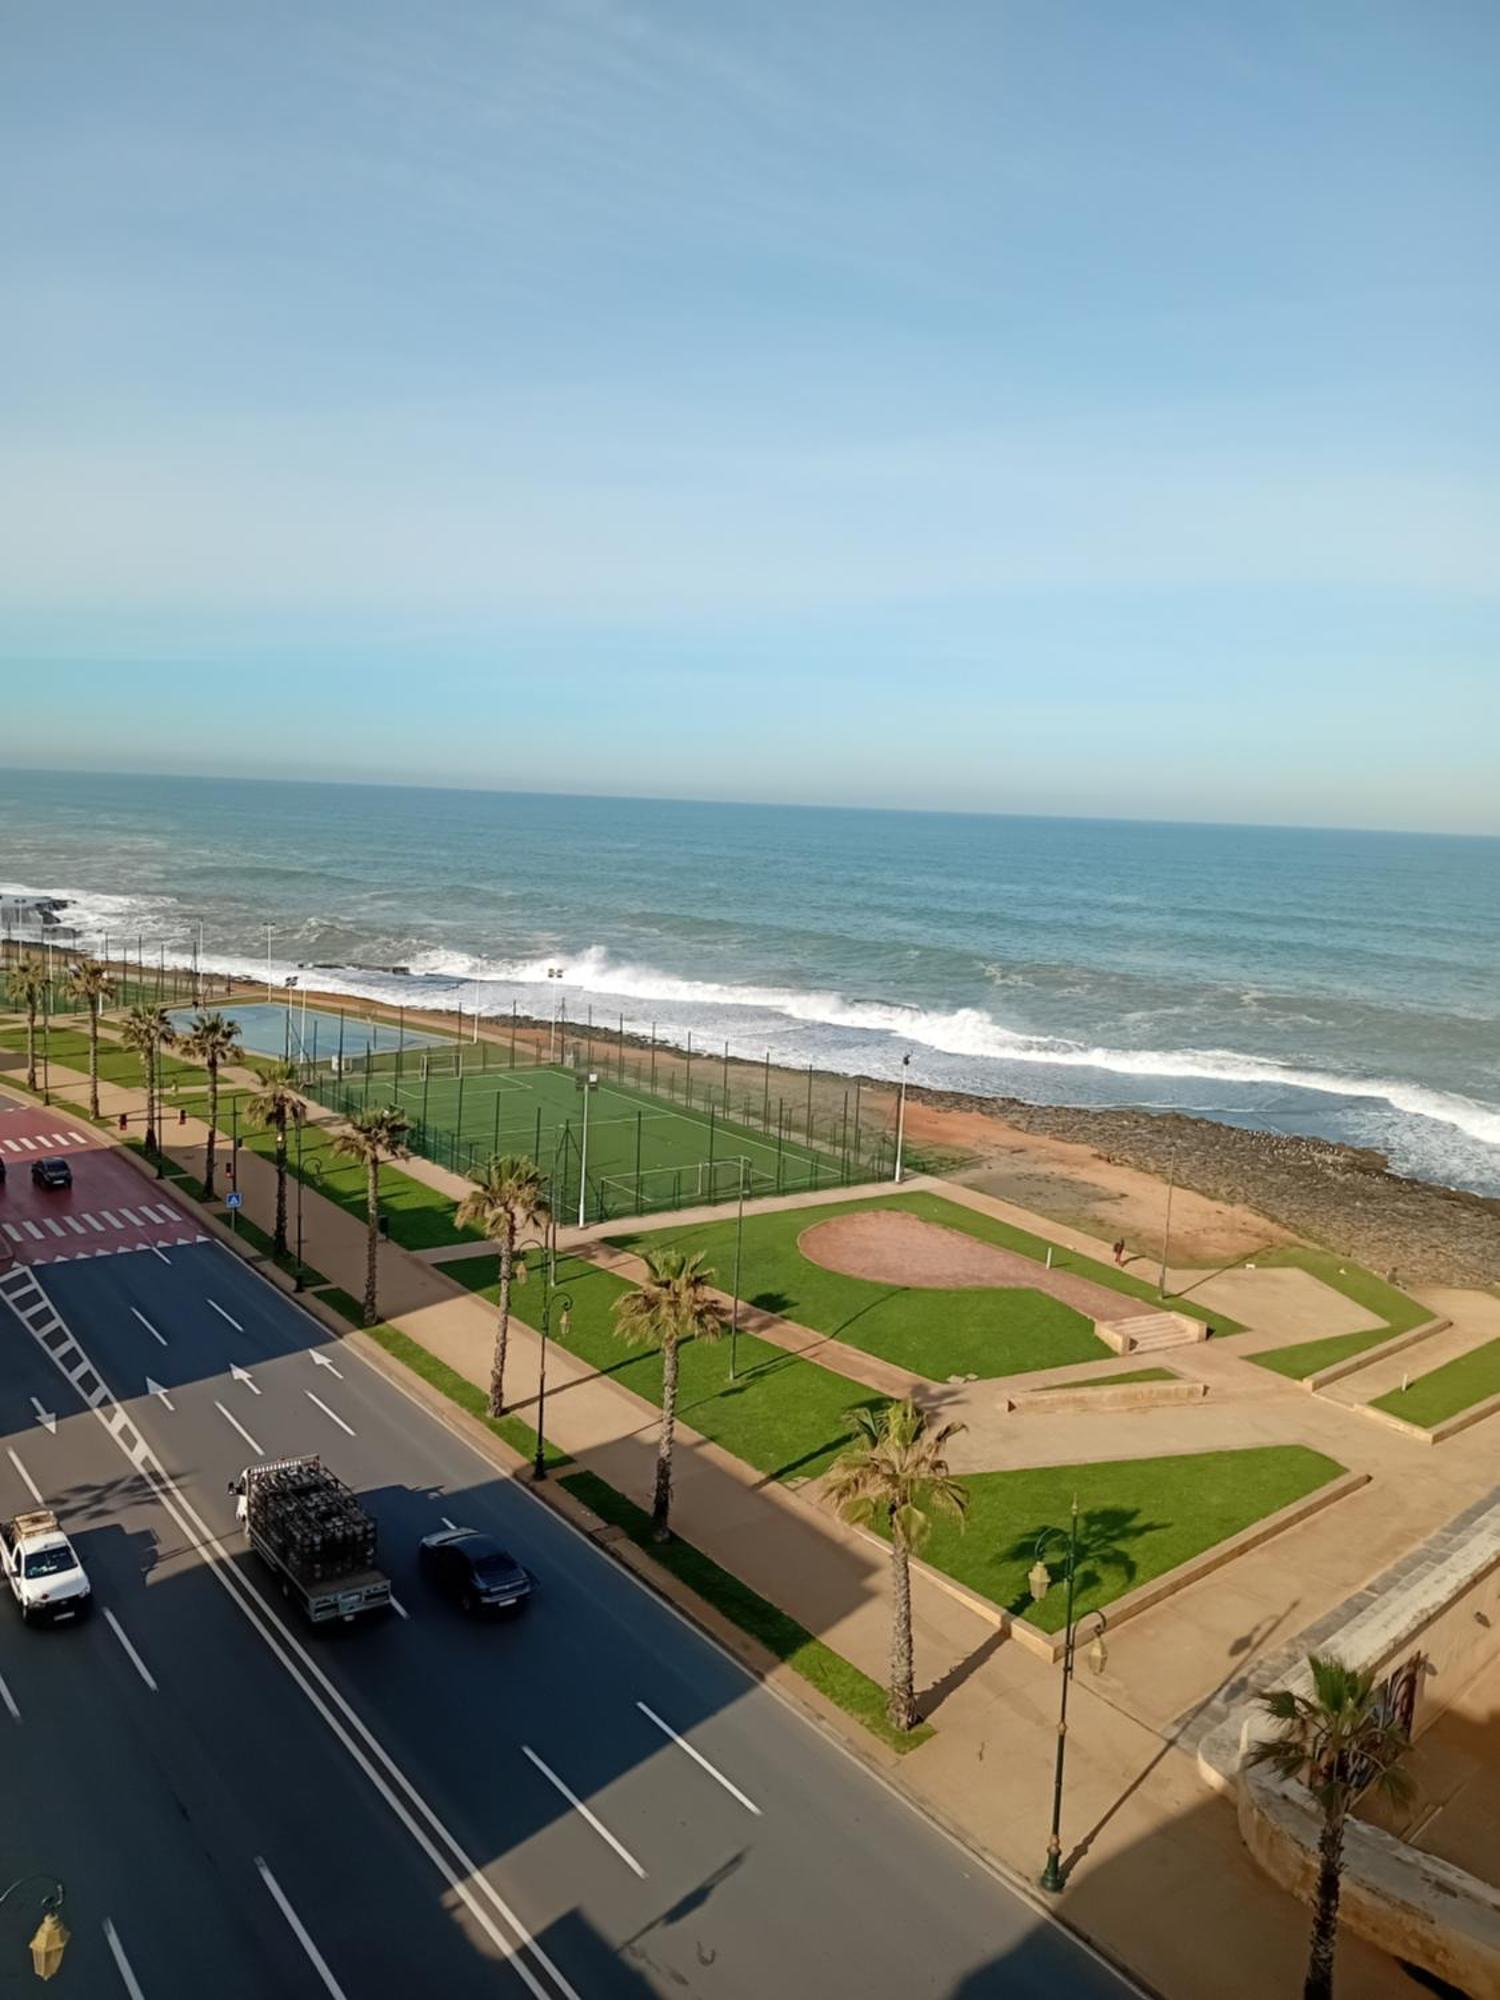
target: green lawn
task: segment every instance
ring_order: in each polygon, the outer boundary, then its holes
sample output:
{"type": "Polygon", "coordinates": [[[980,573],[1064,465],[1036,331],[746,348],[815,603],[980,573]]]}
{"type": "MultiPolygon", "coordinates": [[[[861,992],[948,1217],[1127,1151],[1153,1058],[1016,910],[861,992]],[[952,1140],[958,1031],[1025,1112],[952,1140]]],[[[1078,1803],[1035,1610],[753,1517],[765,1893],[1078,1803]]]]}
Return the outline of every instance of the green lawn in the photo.
{"type": "MultiPolygon", "coordinates": [[[[1039,1291],[978,1287],[943,1289],[890,1286],[833,1272],[805,1258],[797,1247],[801,1232],[831,1217],[871,1209],[900,1208],[931,1222],[960,1230],[1044,1264],[1047,1242],[928,1192],[913,1193],[747,1217],[744,1222],[741,1294],[748,1301],[939,1382],[956,1373],[994,1377],[1105,1357],[1109,1353],[1084,1315],[1039,1291]]],[[[733,1279],[735,1224],[733,1219],[622,1238],[638,1252],[660,1242],[686,1243],[704,1252],[721,1285],[728,1289],[733,1279]]],[[[1137,1279],[1070,1253],[1055,1253],[1054,1263],[1136,1298],[1154,1296],[1137,1279]]]]}
{"type": "MultiPolygon", "coordinates": [[[[454,1223],[455,1203],[447,1196],[404,1173],[398,1166],[387,1164],[380,1169],[381,1212],[389,1218],[391,1239],[406,1248],[415,1250],[477,1240],[477,1232],[459,1230],[454,1223]]],[[[338,1157],[332,1128],[308,1122],[302,1131],[301,1156],[303,1182],[363,1221],[366,1213],[365,1170],[360,1163],[338,1157]]],[[[219,1121],[221,1135],[233,1131],[235,1098],[239,1098],[239,1136],[242,1145],[268,1159],[274,1157],[275,1141],[273,1130],[251,1125],[245,1111],[245,1094],[225,1090],[220,1096],[219,1121]]],[[[190,1116],[207,1118],[207,1096],[183,1096],[190,1116]]],[[[299,1172],[296,1131],[289,1135],[289,1170],[294,1179],[299,1172]]]]}
{"type": "MultiPolygon", "coordinates": [[[[87,1075],[89,1064],[89,1039],[86,1031],[54,1025],[45,1044],[39,1031],[37,1039],[37,1060],[40,1075],[44,1045],[50,1061],[87,1075]]],[[[99,1080],[134,1088],[144,1088],[144,1072],[139,1056],[101,1034],[99,1046],[99,1080]]],[[[179,1082],[202,1087],[204,1071],[164,1051],[161,1061],[161,1080],[167,1088],[179,1082]]],[[[26,1045],[25,1027],[0,1028],[0,1047],[13,1052],[24,1052],[26,1045]]]]}
{"type": "Polygon", "coordinates": [[[1413,1380],[1406,1390],[1396,1389],[1376,1399],[1371,1406],[1429,1430],[1492,1396],[1500,1395],[1500,1338],[1489,1342],[1413,1380]]]}
{"type": "MultiPolygon", "coordinates": [[[[853,1434],[846,1412],[860,1404],[879,1405],[884,1399],[845,1378],[743,1333],[737,1341],[737,1379],[729,1381],[729,1341],[687,1343],[680,1354],[679,1413],[681,1420],[760,1472],[778,1479],[806,1478],[821,1472],[853,1434]]],[[[577,1258],[560,1258],[557,1283],[573,1297],[571,1324],[564,1346],[572,1353],[658,1408],[661,1395],[661,1361],[658,1351],[629,1349],[614,1332],[613,1306],[631,1287],[623,1280],[577,1258]]],[[[496,1297],[496,1259],[480,1257],[452,1261],[443,1267],[446,1274],[490,1300],[496,1297]]],[[[512,1295],[515,1316],[534,1328],[539,1321],[543,1294],[539,1267],[512,1295]]],[[[559,1310],[554,1307],[552,1335],[558,1337],[559,1310]]]]}
{"type": "MultiPolygon", "coordinates": [[[[1346,1469],[1322,1454],[1301,1446],[1280,1446],[964,1475],[970,1505],[965,1528],[937,1515],[922,1557],[1004,1608],[1051,1632],[1061,1628],[1065,1615],[1065,1591],[1056,1584],[1040,1604],[1033,1604],[1025,1581],[1043,1528],[1066,1528],[1074,1495],[1080,1503],[1079,1610],[1098,1609],[1331,1481],[1346,1469]]],[[[1054,1541],[1047,1554],[1057,1577],[1062,1545],[1054,1541]]]]}
{"type": "Polygon", "coordinates": [[[1376,1328],[1268,1350],[1247,1357],[1260,1366],[1294,1380],[1302,1380],[1324,1368],[1367,1351],[1402,1332],[1409,1331],[1432,1317],[1431,1310],[1376,1275],[1331,1252],[1296,1246],[1264,1253],[1256,1260],[1258,1265],[1303,1268],[1336,1291],[1380,1317],[1382,1324],[1376,1328]]]}

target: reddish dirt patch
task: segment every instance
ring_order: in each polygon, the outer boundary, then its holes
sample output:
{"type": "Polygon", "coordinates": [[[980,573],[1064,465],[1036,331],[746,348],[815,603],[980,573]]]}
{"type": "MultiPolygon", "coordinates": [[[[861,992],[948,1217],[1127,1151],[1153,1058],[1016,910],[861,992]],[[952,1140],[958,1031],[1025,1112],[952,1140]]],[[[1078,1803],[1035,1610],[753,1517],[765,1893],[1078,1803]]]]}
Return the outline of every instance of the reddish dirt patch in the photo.
{"type": "Polygon", "coordinates": [[[1131,1299],[1066,1270],[1052,1268],[959,1230],[927,1221],[901,1209],[856,1212],[809,1226],[798,1238],[798,1250],[811,1261],[841,1274],[896,1286],[937,1289],[991,1288],[1036,1290],[1055,1298],[1096,1321],[1128,1317],[1134,1308],[1131,1299]]]}

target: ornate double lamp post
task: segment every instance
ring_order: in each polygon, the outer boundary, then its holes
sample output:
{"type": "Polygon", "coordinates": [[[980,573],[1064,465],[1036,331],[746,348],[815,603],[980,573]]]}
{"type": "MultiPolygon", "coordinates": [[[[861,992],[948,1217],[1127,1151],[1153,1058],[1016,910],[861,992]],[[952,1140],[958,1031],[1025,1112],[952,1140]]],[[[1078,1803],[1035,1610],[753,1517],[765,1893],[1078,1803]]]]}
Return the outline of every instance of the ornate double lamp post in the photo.
{"type": "Polygon", "coordinates": [[[1082,1627],[1093,1626],[1087,1656],[1090,1669],[1096,1673],[1102,1672],[1108,1658],[1103,1636],[1107,1622],[1102,1612],[1093,1611],[1076,1620],[1074,1611],[1078,1557],[1079,1509],[1074,1497],[1068,1531],[1049,1527],[1037,1539],[1034,1562],[1027,1579],[1032,1601],[1040,1603],[1055,1580],[1046,1557],[1047,1549],[1058,1542],[1065,1545],[1061,1580],[1067,1585],[1059,1722],[1057,1732],[1051,1824],[1046,1861],[1039,1885],[1051,1892],[1060,1892],[1065,1885],[1067,1872],[1062,1864],[1060,1830],[1066,1747],[1068,1699],[1082,1627]]]}

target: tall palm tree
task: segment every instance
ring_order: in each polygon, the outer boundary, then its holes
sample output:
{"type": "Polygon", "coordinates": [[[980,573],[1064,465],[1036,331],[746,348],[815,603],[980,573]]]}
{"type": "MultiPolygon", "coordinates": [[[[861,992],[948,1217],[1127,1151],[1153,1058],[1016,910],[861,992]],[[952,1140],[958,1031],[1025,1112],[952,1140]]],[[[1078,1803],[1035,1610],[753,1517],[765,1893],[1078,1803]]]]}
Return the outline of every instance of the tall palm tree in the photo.
{"type": "Polygon", "coordinates": [[[212,1198],[215,1192],[215,1156],[221,1066],[240,1053],[240,1024],[215,1010],[198,1012],[191,1021],[189,1031],[183,1042],[183,1052],[191,1060],[204,1066],[208,1080],[208,1106],[204,1177],[202,1192],[205,1199],[212,1198]]]}
{"type": "Polygon", "coordinates": [[[657,1457],[652,1514],[653,1537],[660,1541],[668,1538],[672,1490],[672,1467],[681,1342],[690,1339],[716,1341],[726,1330],[725,1308],[711,1290],[714,1273],[704,1267],[701,1253],[687,1253],[666,1246],[645,1253],[649,1276],[641,1286],[621,1296],[614,1309],[615,1331],[631,1346],[659,1347],[662,1355],[662,1420],[657,1457]]]}
{"type": "Polygon", "coordinates": [[[1282,1733],[1253,1746],[1249,1762],[1267,1765],[1284,1778],[1305,1781],[1322,1814],[1317,1887],[1304,2000],[1331,2000],[1346,1822],[1362,1791],[1373,1785],[1398,1805],[1412,1795],[1412,1781],[1399,1763],[1411,1745],[1406,1728],[1385,1710],[1372,1673],[1353,1669],[1330,1657],[1310,1655],[1307,1662],[1313,1685],[1311,1696],[1283,1686],[1261,1697],[1265,1712],[1281,1726],[1282,1733]]]}
{"type": "Polygon", "coordinates": [[[82,1004],[88,1012],[90,1053],[89,1064],[90,1116],[99,1118],[99,1027],[101,1008],[113,997],[114,983],[107,967],[95,958],[81,957],[70,966],[67,977],[73,998],[82,1004]]]}
{"type": "Polygon", "coordinates": [[[28,954],[17,961],[8,972],[6,984],[9,999],[17,1006],[25,1010],[27,1027],[27,1087],[33,1091],[37,1089],[36,1048],[36,1032],[39,1013],[46,1008],[49,990],[49,982],[44,961],[37,954],[28,954]]]}
{"type": "Polygon", "coordinates": [[[908,1732],[917,1722],[909,1559],[926,1537],[934,1509],[964,1521],[968,1492],[949,1472],[944,1449],[963,1425],[936,1422],[910,1398],[877,1408],[857,1407],[850,1414],[860,1436],[835,1463],[826,1479],[826,1496],[846,1520],[871,1523],[888,1535],[891,1549],[893,1614],[888,1715],[893,1728],[908,1732]]]}
{"type": "Polygon", "coordinates": [[[247,1101],[246,1112],[252,1121],[275,1132],[276,1205],[273,1238],[273,1253],[285,1255],[287,1251],[287,1186],[289,1130],[302,1122],[306,1115],[307,1105],[296,1089],[297,1075],[292,1064],[283,1062],[268,1066],[262,1073],[260,1087],[247,1101]]]}
{"type": "Polygon", "coordinates": [[[512,1280],[525,1281],[526,1265],[516,1257],[518,1237],[528,1228],[544,1230],[551,1217],[543,1174],[532,1158],[519,1155],[493,1156],[486,1164],[473,1191],[460,1203],[455,1216],[459,1227],[478,1227],[497,1247],[499,1258],[498,1320],[490,1379],[488,1408],[491,1416],[499,1417],[504,1412],[504,1378],[507,1353],[512,1280]]]}
{"type": "Polygon", "coordinates": [[[367,1258],[363,1313],[364,1326],[373,1326],[378,1320],[378,1292],[379,1171],[383,1162],[410,1157],[405,1141],[411,1122],[396,1105],[373,1106],[351,1116],[347,1129],[335,1138],[335,1151],[364,1165],[367,1177],[367,1258]]]}
{"type": "Polygon", "coordinates": [[[121,1030],[122,1042],[141,1058],[146,1090],[146,1120],[145,1141],[148,1151],[155,1152],[159,1150],[160,1064],[162,1052],[176,1042],[177,1036],[166,1010],[153,1003],[141,1003],[131,1007],[121,1030]]]}

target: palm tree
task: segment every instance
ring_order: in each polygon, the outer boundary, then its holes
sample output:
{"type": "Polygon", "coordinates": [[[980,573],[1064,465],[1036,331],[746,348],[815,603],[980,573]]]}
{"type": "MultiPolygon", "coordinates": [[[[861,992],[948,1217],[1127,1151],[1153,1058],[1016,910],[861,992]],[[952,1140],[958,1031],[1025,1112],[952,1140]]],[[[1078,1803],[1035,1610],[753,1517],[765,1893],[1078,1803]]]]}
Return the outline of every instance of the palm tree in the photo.
{"type": "Polygon", "coordinates": [[[455,1218],[460,1227],[477,1227],[496,1245],[499,1255],[498,1321],[489,1388],[488,1414],[497,1418],[504,1412],[504,1378],[507,1353],[512,1277],[524,1282],[527,1267],[515,1257],[518,1238],[528,1228],[543,1230],[551,1218],[544,1178],[535,1161],[523,1155],[492,1156],[483,1170],[477,1185],[458,1207],[455,1218]]]}
{"type": "Polygon", "coordinates": [[[652,1532],[658,1542],[668,1538],[672,1488],[672,1465],[681,1342],[688,1339],[716,1341],[726,1329],[725,1309],[710,1288],[714,1273],[704,1268],[701,1254],[664,1247],[646,1251],[648,1278],[642,1285],[620,1297],[614,1309],[616,1333],[630,1346],[660,1347],[662,1355],[662,1426],[659,1440],[652,1511],[652,1532]]]}
{"type": "Polygon", "coordinates": [[[262,1073],[260,1088],[249,1099],[246,1106],[247,1115],[254,1122],[275,1132],[276,1200],[273,1251],[279,1255],[287,1254],[287,1186],[289,1129],[303,1121],[308,1107],[296,1088],[296,1071],[291,1064],[283,1062],[268,1066],[262,1073]]]}
{"type": "Polygon", "coordinates": [[[177,1036],[165,1009],[152,1003],[140,1003],[131,1008],[121,1030],[122,1041],[141,1058],[146,1089],[146,1120],[145,1141],[148,1151],[158,1152],[159,1076],[161,1052],[176,1043],[177,1036]]]}
{"type": "Polygon", "coordinates": [[[183,1044],[183,1053],[206,1069],[208,1082],[207,1132],[203,1189],[204,1199],[212,1198],[215,1192],[215,1164],[220,1068],[240,1052],[240,1025],[219,1011],[200,1011],[194,1016],[183,1044]]]}
{"type": "Polygon", "coordinates": [[[1372,1784],[1398,1805],[1412,1795],[1412,1780],[1399,1764],[1411,1744],[1406,1727],[1385,1710],[1372,1672],[1353,1669],[1330,1657],[1310,1655],[1307,1662],[1314,1688],[1310,1695],[1282,1686],[1261,1697],[1264,1711],[1283,1728],[1281,1735],[1256,1744],[1248,1761],[1269,1766],[1284,1779],[1305,1781],[1322,1814],[1315,1910],[1303,2000],[1331,2000],[1346,1822],[1360,1795],[1372,1784]]]}
{"type": "Polygon", "coordinates": [[[888,1715],[893,1728],[909,1732],[918,1720],[914,1686],[914,1658],[909,1559],[926,1537],[934,1508],[963,1521],[967,1510],[968,1491],[950,1475],[944,1449],[962,1424],[938,1424],[910,1398],[874,1408],[863,1406],[849,1412],[860,1437],[831,1467],[825,1489],[828,1498],[846,1520],[871,1523],[888,1535],[891,1547],[893,1615],[888,1715]]]}
{"type": "Polygon", "coordinates": [[[376,1105],[352,1115],[347,1129],[335,1138],[335,1150],[343,1156],[363,1163],[367,1176],[367,1258],[363,1313],[364,1326],[373,1326],[378,1320],[378,1295],[379,1172],[383,1162],[409,1157],[405,1141],[411,1122],[396,1105],[376,1105]]]}
{"type": "Polygon", "coordinates": [[[81,957],[68,969],[68,984],[74,998],[86,1007],[89,1020],[90,1059],[89,1063],[90,1115],[97,1120],[99,1116],[99,1023],[102,1006],[113,996],[114,984],[107,967],[96,959],[81,957]]]}
{"type": "Polygon", "coordinates": [[[27,1032],[27,1087],[34,1092],[37,1088],[36,1053],[36,1031],[39,1012],[46,1009],[49,990],[49,982],[44,961],[36,954],[28,954],[13,965],[7,976],[8,999],[26,1012],[27,1032]]]}

